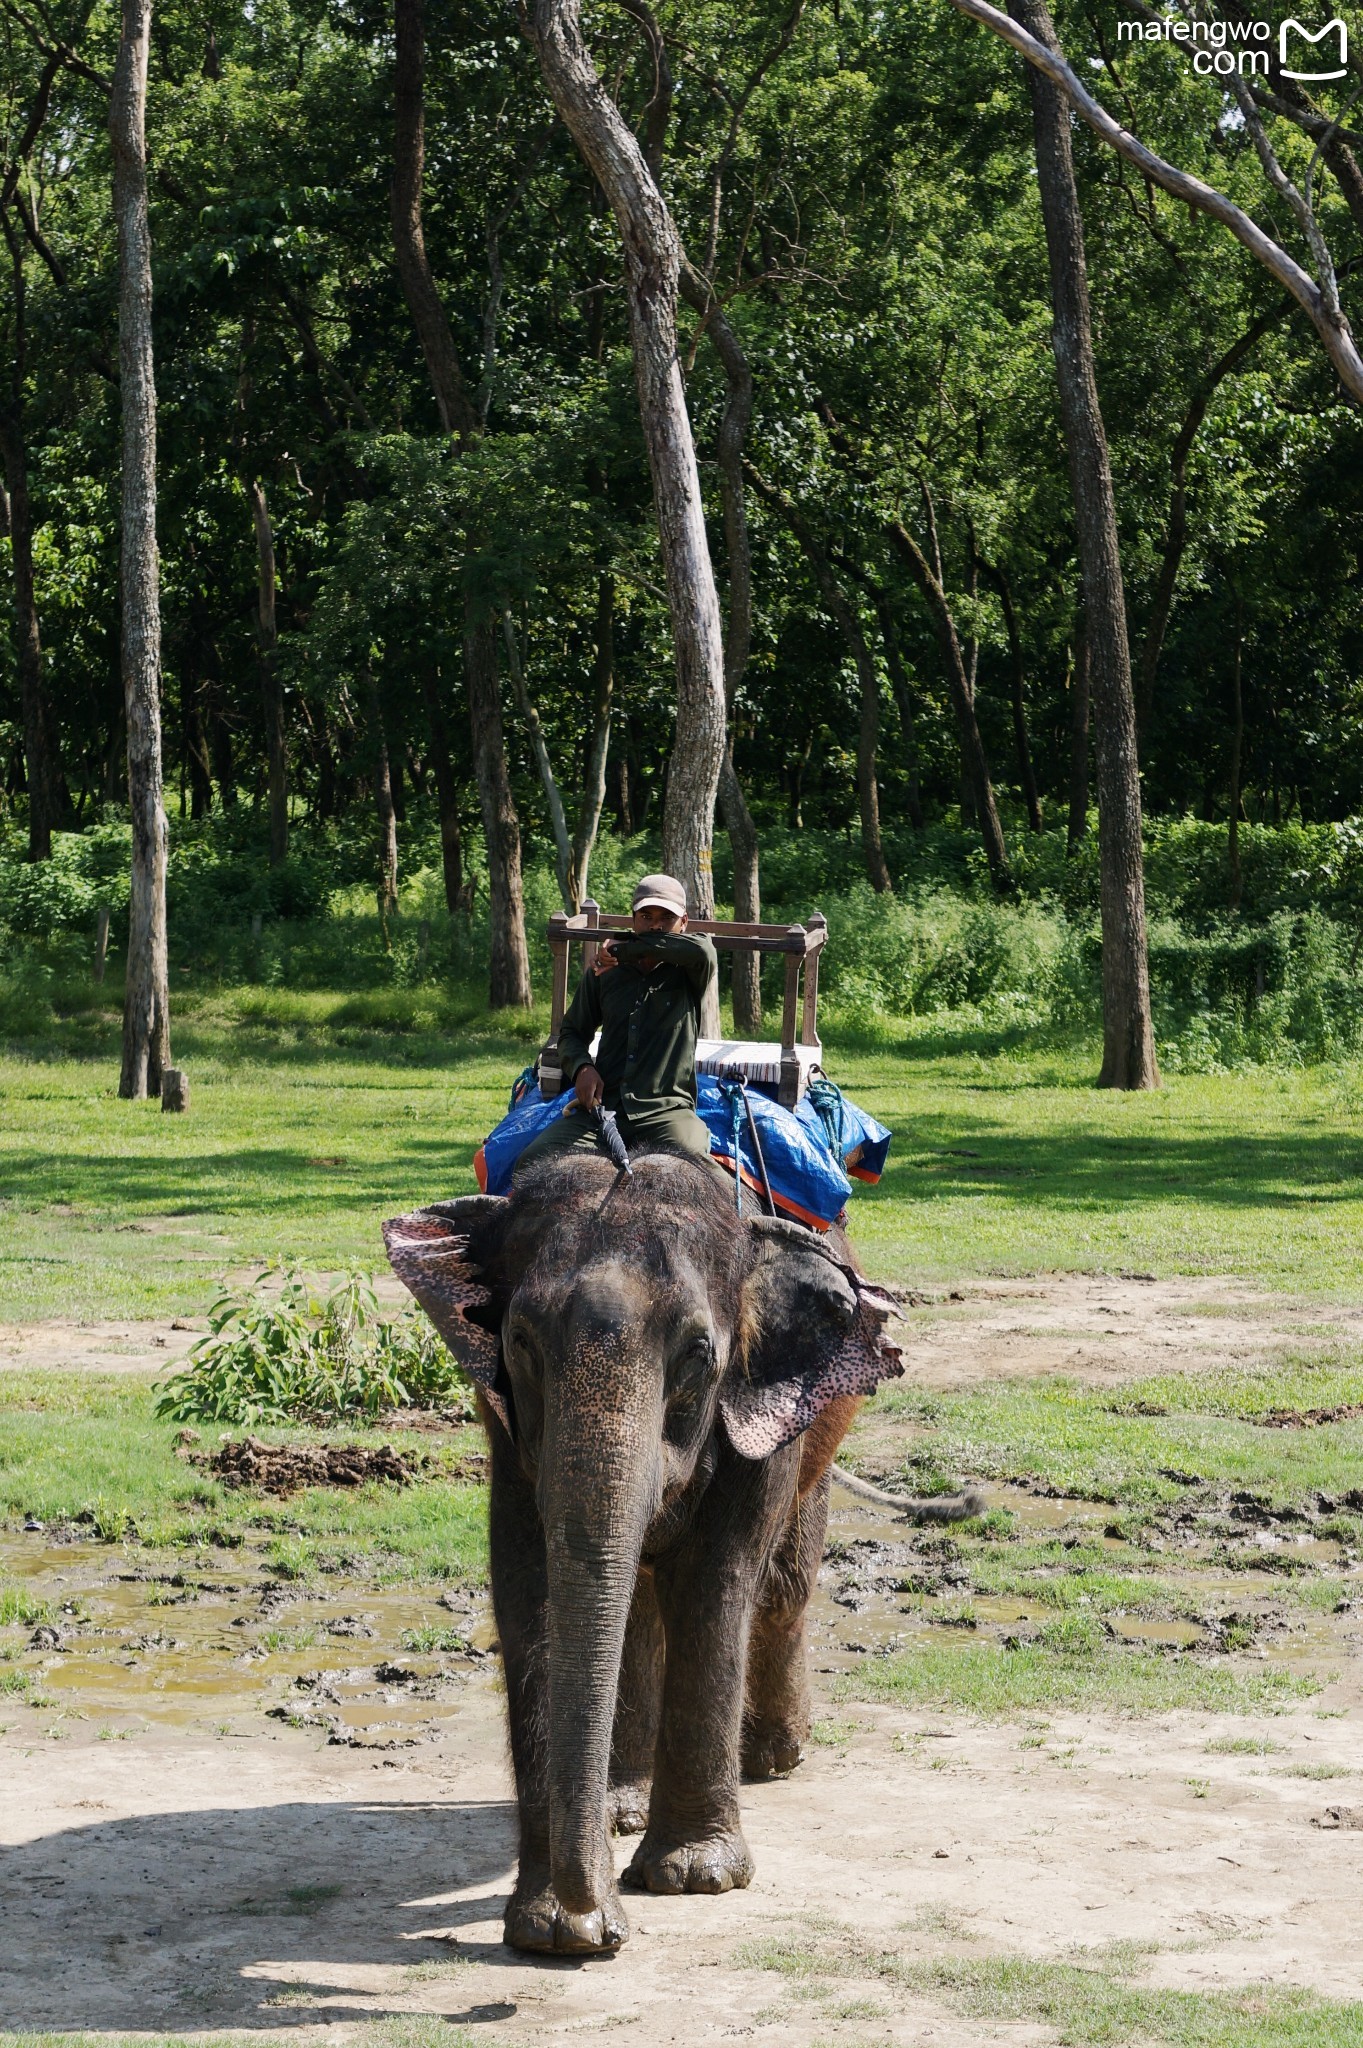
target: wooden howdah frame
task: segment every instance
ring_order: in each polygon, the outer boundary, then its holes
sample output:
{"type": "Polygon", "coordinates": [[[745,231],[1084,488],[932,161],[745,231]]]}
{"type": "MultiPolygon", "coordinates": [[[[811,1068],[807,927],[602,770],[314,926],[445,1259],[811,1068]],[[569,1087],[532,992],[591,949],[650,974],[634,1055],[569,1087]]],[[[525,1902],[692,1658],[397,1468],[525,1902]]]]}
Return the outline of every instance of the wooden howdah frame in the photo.
{"type": "MultiPolygon", "coordinates": [[[[784,998],[780,1041],[764,1043],[701,1039],[697,1049],[697,1068],[714,1073],[740,1070],[751,1082],[777,1086],[779,1103],[793,1108],[804,1093],[812,1072],[821,1071],[822,1046],[817,1032],[818,960],[827,938],[827,920],[816,911],[805,924],[783,925],[691,919],[687,930],[708,935],[719,951],[784,955],[785,961],[784,998]]],[[[571,950],[583,948],[583,970],[589,969],[604,936],[633,929],[630,915],[604,914],[593,899],[585,899],[579,914],[554,913],[546,928],[553,958],[550,1034],[537,1060],[537,1081],[545,1099],[559,1095],[564,1085],[557,1042],[568,1003],[571,950]]]]}

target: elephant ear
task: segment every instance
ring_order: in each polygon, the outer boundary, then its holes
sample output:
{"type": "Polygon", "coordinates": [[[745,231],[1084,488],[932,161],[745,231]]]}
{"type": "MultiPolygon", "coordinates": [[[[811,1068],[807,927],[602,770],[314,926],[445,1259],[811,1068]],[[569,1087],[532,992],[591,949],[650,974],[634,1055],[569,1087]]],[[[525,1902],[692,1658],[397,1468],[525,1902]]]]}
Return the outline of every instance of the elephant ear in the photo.
{"type": "Polygon", "coordinates": [[[382,1234],[391,1266],[425,1312],[464,1371],[472,1379],[507,1430],[511,1431],[499,1336],[479,1315],[493,1304],[493,1293],[480,1279],[481,1268],[470,1256],[470,1238],[477,1227],[506,1214],[506,1198],[478,1195],[438,1204],[382,1224],[382,1234]]]}
{"type": "Polygon", "coordinates": [[[898,1304],[891,1290],[871,1284],[832,1248],[799,1225],[765,1219],[755,1226],[761,1241],[761,1255],[745,1286],[744,1319],[752,1333],[747,1347],[746,1372],[731,1373],[720,1394],[721,1413],[730,1439],[742,1456],[756,1460],[768,1456],[807,1430],[826,1406],[841,1395],[863,1396],[904,1371],[899,1348],[883,1333],[898,1304]]]}

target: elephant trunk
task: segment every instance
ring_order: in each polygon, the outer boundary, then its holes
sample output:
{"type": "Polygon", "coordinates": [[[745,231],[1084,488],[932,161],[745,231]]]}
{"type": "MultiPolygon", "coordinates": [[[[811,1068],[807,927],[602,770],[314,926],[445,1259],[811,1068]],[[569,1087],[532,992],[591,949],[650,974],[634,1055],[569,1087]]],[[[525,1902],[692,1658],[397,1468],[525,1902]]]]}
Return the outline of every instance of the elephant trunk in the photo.
{"type": "Polygon", "coordinates": [[[562,1905],[575,1914],[592,1913],[614,1894],[614,1870],[607,1819],[608,1776],[616,1698],[626,1629],[644,1534],[657,1505],[660,1488],[661,1395],[636,1364],[631,1372],[614,1333],[597,1328],[574,1346],[546,1401],[542,1494],[548,1573],[550,1736],[549,1773],[550,1858],[553,1887],[562,1905]]]}

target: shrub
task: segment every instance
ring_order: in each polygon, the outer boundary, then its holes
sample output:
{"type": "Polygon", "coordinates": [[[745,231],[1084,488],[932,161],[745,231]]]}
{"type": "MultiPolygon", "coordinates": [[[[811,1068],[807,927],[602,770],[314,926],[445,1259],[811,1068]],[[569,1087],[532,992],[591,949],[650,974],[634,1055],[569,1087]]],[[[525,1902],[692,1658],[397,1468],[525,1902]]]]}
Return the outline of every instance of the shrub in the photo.
{"type": "Polygon", "coordinates": [[[425,1317],[413,1308],[391,1319],[380,1318],[373,1288],[364,1274],[351,1271],[325,1293],[285,1265],[278,1294],[271,1293],[272,1267],[248,1291],[223,1293],[210,1309],[210,1333],[191,1348],[185,1368],[158,1388],[157,1415],[171,1420],[246,1423],[322,1422],[343,1416],[374,1415],[396,1407],[462,1402],[466,1386],[455,1363],[425,1317]]]}

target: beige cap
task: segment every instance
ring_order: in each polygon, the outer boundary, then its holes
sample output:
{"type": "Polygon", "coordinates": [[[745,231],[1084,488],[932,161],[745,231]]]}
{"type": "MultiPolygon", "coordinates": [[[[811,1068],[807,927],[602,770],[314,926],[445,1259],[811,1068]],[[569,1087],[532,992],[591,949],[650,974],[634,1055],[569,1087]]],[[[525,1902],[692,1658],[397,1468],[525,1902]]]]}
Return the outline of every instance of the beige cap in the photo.
{"type": "Polygon", "coordinates": [[[659,907],[679,916],[687,912],[686,892],[680,882],[667,874],[653,874],[643,878],[634,889],[631,908],[635,911],[647,907],[659,907]]]}

